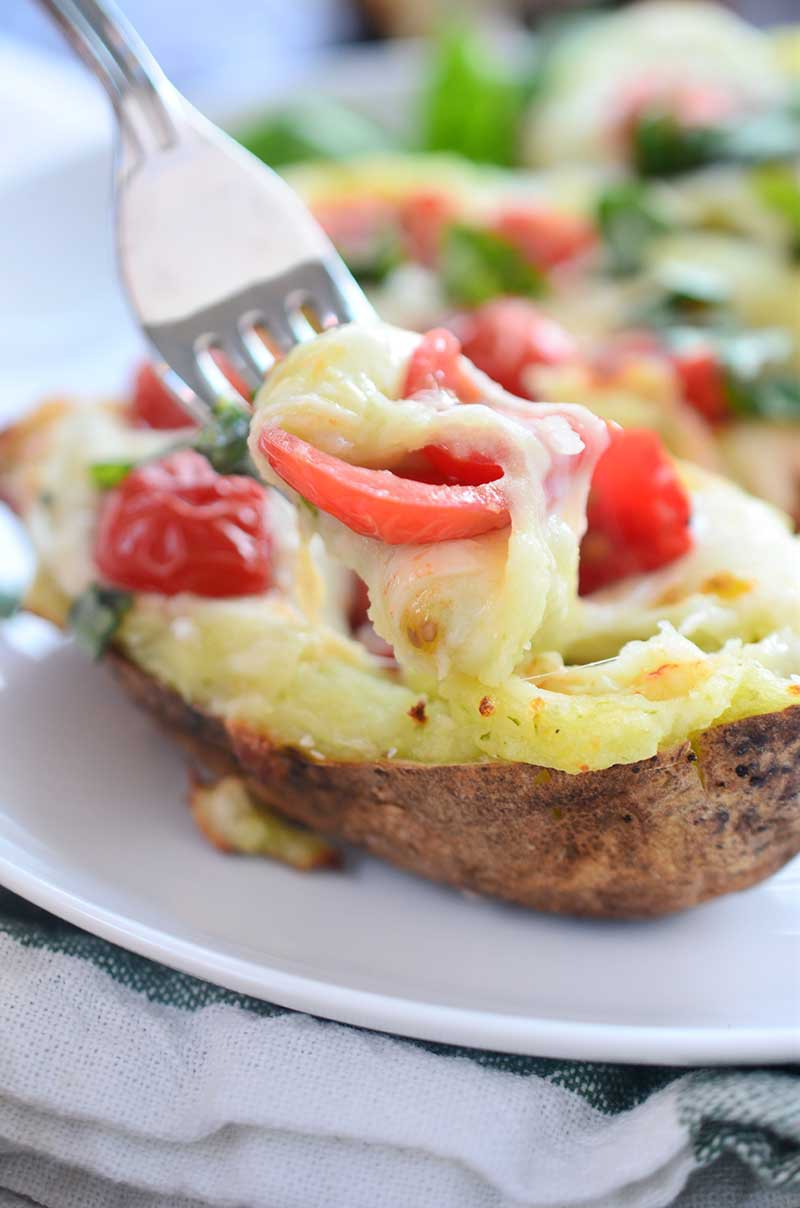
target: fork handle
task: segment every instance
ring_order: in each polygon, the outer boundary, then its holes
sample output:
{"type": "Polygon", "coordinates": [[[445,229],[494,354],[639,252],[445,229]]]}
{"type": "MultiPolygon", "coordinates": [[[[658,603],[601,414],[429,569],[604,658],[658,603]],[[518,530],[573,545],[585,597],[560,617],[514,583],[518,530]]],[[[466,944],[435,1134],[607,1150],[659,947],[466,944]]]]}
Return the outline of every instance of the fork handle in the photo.
{"type": "Polygon", "coordinates": [[[142,40],[115,5],[107,0],[39,0],[39,4],[52,18],[76,53],[93,72],[105,88],[116,111],[126,147],[137,158],[151,149],[164,149],[178,140],[175,118],[181,98],[165,76],[142,40]]]}

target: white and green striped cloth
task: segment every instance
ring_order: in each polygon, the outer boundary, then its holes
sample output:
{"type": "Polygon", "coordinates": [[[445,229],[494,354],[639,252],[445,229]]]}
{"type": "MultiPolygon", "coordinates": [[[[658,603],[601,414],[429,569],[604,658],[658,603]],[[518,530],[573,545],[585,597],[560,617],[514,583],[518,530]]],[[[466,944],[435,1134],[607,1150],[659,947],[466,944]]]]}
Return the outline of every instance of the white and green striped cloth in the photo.
{"type": "Polygon", "coordinates": [[[78,930],[0,889],[0,1208],[325,1208],[651,1208],[676,1203],[685,1208],[795,1208],[800,1204],[800,1068],[687,1070],[536,1059],[416,1042],[331,1023],[243,997],[155,964],[78,930]]]}

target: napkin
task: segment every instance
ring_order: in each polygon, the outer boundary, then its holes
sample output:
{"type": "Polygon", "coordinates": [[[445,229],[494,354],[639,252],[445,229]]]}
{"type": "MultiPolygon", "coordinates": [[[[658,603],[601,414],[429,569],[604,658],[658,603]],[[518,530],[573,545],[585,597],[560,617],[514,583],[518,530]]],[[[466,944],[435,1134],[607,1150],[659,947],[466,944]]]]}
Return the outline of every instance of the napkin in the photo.
{"type": "Polygon", "coordinates": [[[0,890],[0,1205],[52,1208],[579,1208],[656,1208],[676,1202],[686,1208],[795,1208],[800,1204],[800,1068],[683,1070],[548,1060],[418,1042],[328,1022],[227,991],[130,954],[0,890]]]}

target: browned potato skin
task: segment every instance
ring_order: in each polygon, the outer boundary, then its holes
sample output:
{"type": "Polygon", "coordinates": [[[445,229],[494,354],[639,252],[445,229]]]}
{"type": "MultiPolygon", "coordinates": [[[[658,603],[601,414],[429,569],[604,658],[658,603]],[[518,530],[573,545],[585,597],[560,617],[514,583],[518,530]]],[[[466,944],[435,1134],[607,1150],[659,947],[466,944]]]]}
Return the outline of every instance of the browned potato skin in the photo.
{"type": "Polygon", "coordinates": [[[693,745],[685,743],[645,761],[574,776],[525,764],[496,763],[434,766],[401,762],[347,763],[312,761],[294,749],[274,747],[264,735],[242,724],[228,724],[194,707],[118,654],[107,656],[119,681],[137,703],[154,715],[200,762],[220,772],[242,774],[255,797],[317,830],[359,845],[392,863],[435,880],[553,913],[612,918],[652,917],[679,911],[719,895],[749,887],[775,872],[800,850],[800,705],[707,730],[693,745]]]}

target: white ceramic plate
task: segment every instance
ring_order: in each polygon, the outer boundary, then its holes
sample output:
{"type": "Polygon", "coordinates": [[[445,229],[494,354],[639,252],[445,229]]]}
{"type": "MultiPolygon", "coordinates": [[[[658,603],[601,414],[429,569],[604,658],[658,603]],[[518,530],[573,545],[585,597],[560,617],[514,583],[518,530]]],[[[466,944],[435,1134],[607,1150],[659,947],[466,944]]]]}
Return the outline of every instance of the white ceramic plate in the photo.
{"type": "MultiPolygon", "coordinates": [[[[219,856],[196,835],[185,802],[185,774],[180,757],[121,696],[109,680],[41,622],[23,616],[3,627],[0,648],[0,882],[57,914],[130,949],[236,990],[336,1019],[434,1040],[548,1056],[674,1063],[779,1061],[797,1059],[800,1012],[800,861],[760,887],[668,920],[637,924],[589,923],[552,918],[449,891],[352,852],[344,872],[303,875],[269,863],[219,856]]],[[[0,200],[0,405],[8,414],[43,390],[108,388],[117,380],[137,347],[114,283],[106,207],[108,165],[104,152],[86,148],[5,188],[0,200]]],[[[0,528],[0,567],[5,573],[24,560],[7,520],[0,528]]]]}

